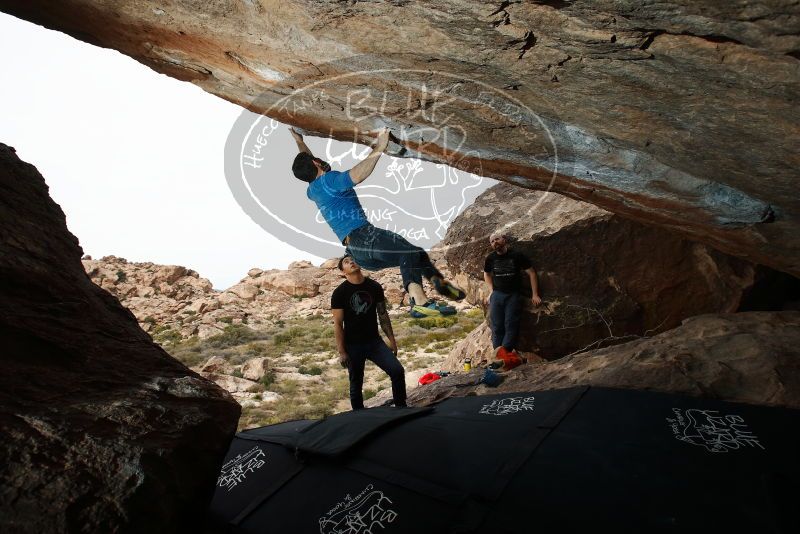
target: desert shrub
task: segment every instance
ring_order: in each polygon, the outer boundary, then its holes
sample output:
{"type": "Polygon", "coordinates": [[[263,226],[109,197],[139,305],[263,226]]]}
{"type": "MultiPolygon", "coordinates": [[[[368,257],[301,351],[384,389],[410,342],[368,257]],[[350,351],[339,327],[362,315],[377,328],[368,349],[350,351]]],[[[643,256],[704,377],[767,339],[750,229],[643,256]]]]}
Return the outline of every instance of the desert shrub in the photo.
{"type": "Polygon", "coordinates": [[[161,325],[156,327],[153,331],[153,340],[160,345],[175,345],[181,341],[181,336],[178,332],[173,330],[168,326],[161,325]]]}
{"type": "Polygon", "coordinates": [[[299,385],[297,381],[289,379],[278,382],[275,382],[272,387],[272,391],[276,392],[283,395],[290,396],[294,395],[298,391],[299,385]]]}
{"type": "Polygon", "coordinates": [[[269,388],[275,381],[276,377],[274,369],[269,369],[261,378],[259,381],[265,388],[269,388]]]}
{"type": "Polygon", "coordinates": [[[127,276],[125,272],[121,270],[118,270],[116,274],[117,278],[117,282],[124,282],[127,280],[127,276]]]}
{"type": "Polygon", "coordinates": [[[220,334],[208,338],[207,343],[214,348],[225,348],[240,345],[256,338],[256,333],[251,329],[244,325],[230,325],[225,327],[224,331],[220,334]]]}
{"type": "Polygon", "coordinates": [[[249,356],[261,356],[266,352],[267,348],[263,343],[249,343],[245,348],[245,353],[249,356]]]}
{"type": "Polygon", "coordinates": [[[252,393],[259,393],[264,391],[264,386],[260,383],[256,383],[249,387],[248,387],[246,391],[252,393]]]}
{"type": "Polygon", "coordinates": [[[363,390],[363,400],[367,400],[374,397],[377,393],[377,391],[369,388],[367,388],[363,390]]]}
{"type": "Polygon", "coordinates": [[[304,366],[300,366],[297,371],[301,374],[312,375],[320,375],[323,373],[323,369],[318,366],[312,366],[308,367],[304,366]]]}
{"type": "Polygon", "coordinates": [[[413,324],[427,330],[435,328],[448,328],[458,322],[458,318],[455,314],[450,316],[426,317],[414,320],[413,324]]]}
{"type": "Polygon", "coordinates": [[[205,359],[202,354],[190,351],[185,351],[183,352],[172,352],[171,355],[176,359],[188,367],[193,367],[198,365],[204,361],[205,359]]]}
{"type": "Polygon", "coordinates": [[[288,344],[297,338],[302,337],[304,329],[295,326],[278,333],[273,336],[273,342],[276,346],[280,346],[288,344]]]}
{"type": "Polygon", "coordinates": [[[239,378],[243,378],[243,374],[241,370],[242,369],[237,368],[236,370],[235,368],[231,374],[233,377],[239,378]]]}

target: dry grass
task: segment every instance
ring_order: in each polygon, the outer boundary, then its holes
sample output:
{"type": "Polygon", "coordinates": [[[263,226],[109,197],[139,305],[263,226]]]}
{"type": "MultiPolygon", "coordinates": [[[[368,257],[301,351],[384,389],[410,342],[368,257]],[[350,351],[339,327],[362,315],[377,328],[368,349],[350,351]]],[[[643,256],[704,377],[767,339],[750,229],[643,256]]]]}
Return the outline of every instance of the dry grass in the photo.
{"type": "MultiPolygon", "coordinates": [[[[175,357],[188,366],[197,366],[214,356],[222,357],[236,369],[251,358],[267,357],[273,369],[250,389],[259,395],[266,391],[278,393],[281,397],[278,401],[243,407],[239,429],[255,427],[296,419],[320,418],[334,413],[337,409],[347,409],[348,390],[349,384],[346,370],[338,365],[331,317],[317,317],[282,319],[271,327],[256,330],[246,325],[228,325],[220,335],[203,340],[194,337],[180,341],[163,329],[158,334],[164,341],[164,347],[175,357]],[[274,372],[274,368],[293,369],[306,376],[320,378],[312,380],[295,380],[280,372],[274,372]]],[[[435,368],[444,358],[452,346],[484,320],[480,310],[470,310],[455,316],[434,318],[414,319],[407,316],[393,317],[392,322],[399,349],[399,358],[407,371],[435,368]]],[[[365,371],[364,398],[370,398],[390,386],[389,378],[376,366],[368,361],[365,371]]]]}

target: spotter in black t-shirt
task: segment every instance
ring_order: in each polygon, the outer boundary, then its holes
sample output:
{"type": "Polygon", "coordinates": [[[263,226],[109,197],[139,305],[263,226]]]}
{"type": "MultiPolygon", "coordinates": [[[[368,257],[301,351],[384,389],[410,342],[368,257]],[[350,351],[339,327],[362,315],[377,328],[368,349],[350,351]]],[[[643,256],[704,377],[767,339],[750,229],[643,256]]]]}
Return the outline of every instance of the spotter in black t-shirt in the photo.
{"type": "Polygon", "coordinates": [[[354,284],[346,280],[335,289],[331,297],[331,309],[344,309],[344,331],[346,343],[360,343],[380,339],[378,328],[376,307],[377,303],[385,300],[384,291],[380,284],[369,278],[365,278],[361,284],[354,284]]]}

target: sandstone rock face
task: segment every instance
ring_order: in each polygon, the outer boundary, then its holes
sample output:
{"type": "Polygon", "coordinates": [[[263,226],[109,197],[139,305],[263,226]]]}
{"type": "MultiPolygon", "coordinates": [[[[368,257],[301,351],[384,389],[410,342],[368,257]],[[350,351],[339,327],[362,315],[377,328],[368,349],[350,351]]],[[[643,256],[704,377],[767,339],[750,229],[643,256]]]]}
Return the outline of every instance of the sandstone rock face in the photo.
{"type": "MultiPolygon", "coordinates": [[[[654,337],[578,354],[555,362],[544,362],[524,365],[506,373],[504,382],[496,388],[475,385],[482,371],[475,370],[467,374],[457,374],[409,392],[410,405],[419,406],[453,395],[486,394],[516,391],[533,391],[587,385],[668,392],[738,402],[800,408],[800,311],[752,312],[691,317],[677,328],[654,337]],[[474,385],[455,388],[457,384],[474,385]]],[[[371,399],[370,405],[380,404],[384,398],[371,399]]]]}
{"type": "Polygon", "coordinates": [[[754,265],[718,252],[706,246],[685,240],[667,231],[621,218],[594,206],[555,194],[521,190],[508,184],[498,184],[484,193],[453,222],[443,243],[449,267],[457,282],[467,289],[469,299],[476,303],[484,303],[489,294],[483,276],[483,260],[490,251],[488,236],[494,231],[503,231],[516,239],[513,248],[527,255],[538,273],[543,306],[535,310],[527,298],[520,329],[520,349],[535,352],[545,357],[559,357],[580,350],[628,340],[633,336],[656,333],[675,327],[685,318],[703,313],[736,311],[746,290],[754,283],[754,265]]]}
{"type": "MultiPolygon", "coordinates": [[[[469,357],[472,368],[483,361],[490,363],[495,361],[495,354],[492,344],[490,328],[488,322],[484,322],[465,337],[454,345],[442,365],[442,370],[452,372],[458,372],[464,369],[464,361],[469,357]]],[[[530,362],[543,360],[537,353],[518,349],[518,354],[530,362]]]]}
{"type": "Polygon", "coordinates": [[[270,368],[269,359],[265,357],[258,358],[254,358],[247,361],[243,364],[241,372],[242,372],[243,378],[253,381],[258,381],[265,375],[268,373],[270,368]]]}
{"type": "MultiPolygon", "coordinates": [[[[180,364],[154,343],[116,298],[90,281],[79,262],[82,254],[77,239],[68,232],[63,211],[49,198],[46,184],[34,167],[19,160],[11,147],[0,144],[0,345],[2,349],[0,385],[0,455],[0,529],[4,532],[99,532],[132,531],[172,532],[184,529],[200,520],[213,490],[220,465],[236,427],[240,408],[225,391],[180,364]]],[[[158,276],[174,282],[187,274],[180,269],[166,269],[158,276]]]]}
{"type": "Polygon", "coordinates": [[[395,133],[394,153],[450,164],[531,188],[549,188],[631,218],[664,226],[748,260],[800,275],[800,200],[796,189],[800,112],[796,104],[800,90],[800,4],[792,0],[756,2],[710,0],[647,2],[596,0],[488,3],[480,0],[378,2],[242,1],[189,2],[185,0],[70,0],[54,3],[41,0],[0,0],[0,9],[96,45],[117,49],[160,72],[193,83],[214,94],[321,136],[368,142],[366,131],[387,124],[395,133]],[[294,90],[296,105],[275,105],[294,90]]]}
{"type": "Polygon", "coordinates": [[[501,391],[520,390],[524,381],[525,388],[540,389],[543,384],[555,388],[579,383],[603,386],[676,392],[698,396],[750,403],[800,408],[800,312],[753,312],[715,316],[711,315],[688,318],[680,327],[654,337],[574,356],[568,360],[527,367],[503,384],[501,391]]]}

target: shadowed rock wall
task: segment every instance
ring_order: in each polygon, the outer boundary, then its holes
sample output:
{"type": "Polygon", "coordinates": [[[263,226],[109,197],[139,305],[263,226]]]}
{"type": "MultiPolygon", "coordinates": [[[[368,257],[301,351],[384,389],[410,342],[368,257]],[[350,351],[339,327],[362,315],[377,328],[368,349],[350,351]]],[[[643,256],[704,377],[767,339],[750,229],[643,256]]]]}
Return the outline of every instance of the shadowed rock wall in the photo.
{"type": "MultiPolygon", "coordinates": [[[[508,184],[498,184],[485,192],[451,224],[442,246],[449,268],[474,303],[484,303],[488,298],[488,288],[483,280],[484,259],[491,250],[487,237],[494,231],[502,231],[515,240],[510,246],[528,257],[537,271],[543,304],[537,309],[526,299],[520,326],[519,350],[535,352],[546,358],[560,357],[579,350],[627,341],[635,336],[652,335],[675,327],[688,317],[705,313],[733,312],[738,310],[747,290],[754,285],[756,270],[753,264],[721,253],[705,245],[689,241],[671,232],[625,219],[588,204],[555,194],[521,190],[508,184]]],[[[526,277],[522,278],[530,296],[526,277]]]]}
{"type": "Polygon", "coordinates": [[[0,143],[0,436],[0,529],[4,532],[109,532],[124,531],[177,532],[201,521],[238,419],[240,408],[225,391],[186,368],[154,343],[117,299],[91,282],[83,269],[78,241],[67,229],[63,212],[49,196],[44,180],[33,166],[20,160],[12,148],[0,143]]]}

